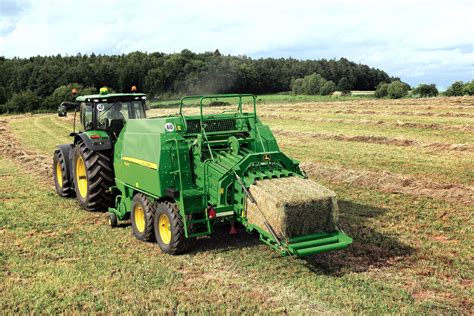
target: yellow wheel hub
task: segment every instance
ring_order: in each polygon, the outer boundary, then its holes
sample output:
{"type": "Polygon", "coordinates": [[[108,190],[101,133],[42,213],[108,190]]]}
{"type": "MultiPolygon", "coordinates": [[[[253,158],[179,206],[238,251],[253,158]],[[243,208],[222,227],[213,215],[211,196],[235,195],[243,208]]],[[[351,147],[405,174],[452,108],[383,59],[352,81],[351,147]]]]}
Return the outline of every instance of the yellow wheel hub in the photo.
{"type": "Polygon", "coordinates": [[[88,189],[87,177],[86,176],[86,168],[84,160],[81,156],[79,156],[76,161],[76,182],[78,187],[79,193],[82,198],[86,198],[88,189]]]}
{"type": "Polygon", "coordinates": [[[160,237],[164,244],[169,244],[171,240],[172,232],[171,234],[170,222],[168,216],[165,214],[161,214],[159,218],[159,223],[158,221],[160,237]]]}
{"type": "Polygon", "coordinates": [[[140,232],[144,232],[145,228],[145,215],[143,207],[139,204],[137,204],[134,209],[134,219],[135,225],[138,231],[140,232]]]}
{"type": "Polygon", "coordinates": [[[62,188],[63,184],[62,170],[60,162],[58,161],[56,164],[56,174],[57,182],[60,188],[62,188]]]}

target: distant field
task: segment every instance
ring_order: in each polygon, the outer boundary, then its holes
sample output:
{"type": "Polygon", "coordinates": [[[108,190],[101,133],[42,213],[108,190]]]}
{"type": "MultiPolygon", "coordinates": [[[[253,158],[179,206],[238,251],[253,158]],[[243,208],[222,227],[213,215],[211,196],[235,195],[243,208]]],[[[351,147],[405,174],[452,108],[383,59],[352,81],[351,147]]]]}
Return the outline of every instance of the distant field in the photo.
{"type": "MultiPolygon", "coordinates": [[[[309,95],[297,95],[295,96],[288,94],[257,95],[257,101],[260,103],[293,103],[302,102],[343,101],[358,100],[361,98],[373,98],[373,91],[354,91],[354,96],[331,96],[309,95]]],[[[178,99],[173,99],[169,100],[154,100],[150,102],[152,107],[169,106],[178,105],[180,100],[178,99]]],[[[231,103],[235,103],[239,100],[235,99],[221,99],[224,101],[231,103]]],[[[197,103],[194,101],[187,101],[186,104],[197,103]]]]}
{"type": "MultiPolygon", "coordinates": [[[[68,142],[72,121],[51,115],[0,117],[0,308],[4,313],[61,312],[145,313],[150,312],[240,313],[417,314],[473,314],[474,179],[474,97],[388,100],[350,98],[335,100],[283,100],[292,96],[263,96],[258,108],[259,117],[272,128],[283,151],[300,161],[310,177],[335,191],[339,197],[341,209],[340,227],[354,239],[354,244],[345,250],[298,259],[281,257],[251,235],[240,230],[238,236],[229,236],[224,229],[214,237],[200,239],[192,254],[174,257],[161,253],[157,245],[136,241],[127,225],[114,229],[107,227],[105,214],[81,211],[73,200],[56,197],[49,168],[55,144],[68,142]]],[[[149,116],[174,114],[177,107],[150,109],[149,116]]],[[[218,112],[232,108],[228,106],[204,109],[218,112]]],[[[187,113],[198,113],[198,109],[192,106],[187,113]]]]}

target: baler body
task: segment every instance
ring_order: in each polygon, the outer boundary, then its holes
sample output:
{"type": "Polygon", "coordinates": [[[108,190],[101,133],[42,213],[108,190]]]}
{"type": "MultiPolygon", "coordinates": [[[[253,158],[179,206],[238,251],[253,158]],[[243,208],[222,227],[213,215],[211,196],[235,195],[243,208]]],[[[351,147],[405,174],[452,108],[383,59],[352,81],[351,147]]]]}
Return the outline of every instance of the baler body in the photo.
{"type": "Polygon", "coordinates": [[[214,95],[182,98],[179,115],[127,121],[115,144],[114,156],[116,207],[109,209],[120,219],[126,218],[130,210],[133,197],[136,193],[142,193],[154,200],[163,201],[172,201],[176,203],[184,223],[184,232],[187,239],[212,234],[214,224],[227,221],[240,223],[249,231],[256,231],[262,241],[266,243],[283,255],[306,255],[343,248],[353,241],[340,230],[325,233],[300,236],[287,240],[280,240],[266,229],[248,223],[245,213],[249,187],[257,180],[294,176],[305,177],[297,161],[290,158],[280,151],[276,140],[269,127],[261,122],[257,116],[255,95],[214,95]],[[216,97],[238,99],[235,111],[209,115],[204,115],[203,100],[216,97]],[[182,109],[184,101],[190,99],[199,100],[200,115],[184,115],[182,109]],[[253,103],[253,111],[243,112],[242,98],[249,98],[253,103]]]}

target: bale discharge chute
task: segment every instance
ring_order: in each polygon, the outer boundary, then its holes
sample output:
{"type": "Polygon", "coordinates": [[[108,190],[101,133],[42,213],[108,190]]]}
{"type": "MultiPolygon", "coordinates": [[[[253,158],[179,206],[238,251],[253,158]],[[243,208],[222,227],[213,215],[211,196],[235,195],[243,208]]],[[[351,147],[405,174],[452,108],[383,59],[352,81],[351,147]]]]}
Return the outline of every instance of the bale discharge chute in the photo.
{"type": "Polygon", "coordinates": [[[128,120],[116,141],[113,157],[115,177],[114,191],[116,206],[109,209],[114,223],[118,220],[131,217],[133,231],[139,239],[148,240],[155,239],[163,251],[174,255],[188,251],[197,237],[211,235],[215,224],[226,222],[240,222],[249,232],[256,231],[261,240],[284,255],[307,255],[344,248],[353,241],[337,228],[337,202],[333,192],[307,179],[297,162],[280,151],[276,141],[268,126],[262,124],[257,116],[255,95],[246,94],[226,95],[190,96],[181,99],[178,115],[147,119],[128,120]],[[217,98],[237,100],[236,110],[215,114],[205,114],[204,101],[217,98]],[[184,102],[199,101],[199,115],[185,115],[183,110],[184,102]],[[253,107],[252,111],[243,111],[243,99],[251,99],[253,107]]]}

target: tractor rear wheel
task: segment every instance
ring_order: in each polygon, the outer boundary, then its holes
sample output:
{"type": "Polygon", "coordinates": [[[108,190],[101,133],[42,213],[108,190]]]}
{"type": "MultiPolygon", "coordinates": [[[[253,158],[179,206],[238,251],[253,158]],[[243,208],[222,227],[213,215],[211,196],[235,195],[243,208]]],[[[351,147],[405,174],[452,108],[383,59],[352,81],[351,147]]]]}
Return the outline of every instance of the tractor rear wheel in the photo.
{"type": "Polygon", "coordinates": [[[130,215],[131,219],[132,230],[136,238],[143,241],[150,241],[154,240],[154,234],[153,225],[155,212],[156,212],[154,203],[151,203],[149,199],[143,194],[137,193],[134,197],[132,202],[131,211],[130,215]]]}
{"type": "Polygon", "coordinates": [[[184,231],[184,224],[176,203],[172,203],[167,201],[162,202],[156,202],[156,211],[154,221],[154,229],[157,243],[163,252],[174,255],[182,254],[189,251],[192,247],[194,243],[195,238],[186,238],[184,231]]]}
{"type": "Polygon", "coordinates": [[[61,197],[69,197],[74,196],[74,192],[70,176],[67,172],[66,167],[66,162],[65,158],[60,150],[55,150],[53,158],[53,175],[57,194],[61,197]]]}
{"type": "Polygon", "coordinates": [[[109,190],[114,182],[114,175],[113,168],[110,156],[103,152],[95,152],[87,148],[84,142],[80,141],[76,143],[74,150],[74,157],[72,166],[75,190],[78,201],[81,207],[90,211],[97,211],[101,210],[106,211],[113,203],[113,196],[109,190]]]}

